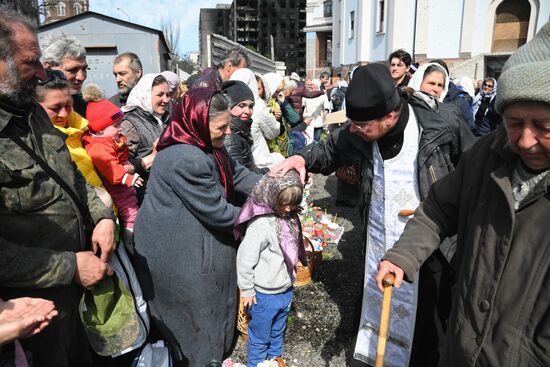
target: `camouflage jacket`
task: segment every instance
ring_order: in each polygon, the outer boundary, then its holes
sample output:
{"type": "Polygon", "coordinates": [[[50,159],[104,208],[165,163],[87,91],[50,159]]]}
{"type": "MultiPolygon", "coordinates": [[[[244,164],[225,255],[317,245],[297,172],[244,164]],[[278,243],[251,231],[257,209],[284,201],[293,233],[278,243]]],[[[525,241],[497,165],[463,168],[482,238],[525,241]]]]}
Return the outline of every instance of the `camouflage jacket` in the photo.
{"type": "MultiPolygon", "coordinates": [[[[12,140],[12,136],[18,136],[47,162],[74,190],[83,203],[87,204],[94,223],[104,218],[114,219],[113,211],[104,206],[91,186],[87,185],[71,159],[65,144],[65,135],[53,127],[46,113],[35,101],[20,109],[0,100],[0,283],[2,287],[38,289],[72,284],[76,262],[75,252],[85,249],[85,241],[81,215],[77,206],[57,182],[46,174],[35,160],[25,152],[12,140]]],[[[3,288],[0,292],[0,296],[14,295],[3,288]]],[[[32,295],[37,293],[25,293],[32,295]]]]}

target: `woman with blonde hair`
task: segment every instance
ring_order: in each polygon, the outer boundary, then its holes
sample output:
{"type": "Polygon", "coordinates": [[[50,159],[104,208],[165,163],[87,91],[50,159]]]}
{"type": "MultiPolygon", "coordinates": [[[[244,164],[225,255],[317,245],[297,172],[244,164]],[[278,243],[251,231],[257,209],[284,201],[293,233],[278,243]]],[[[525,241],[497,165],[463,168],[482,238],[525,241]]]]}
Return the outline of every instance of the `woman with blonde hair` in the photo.
{"type": "MultiPolygon", "coordinates": [[[[88,121],[73,110],[73,101],[70,91],[70,84],[63,73],[57,70],[46,70],[47,80],[39,82],[35,90],[35,96],[37,100],[47,113],[53,125],[67,136],[65,142],[69,151],[71,158],[75,163],[79,171],[88,183],[94,187],[97,194],[107,207],[111,207],[113,203],[111,198],[104,187],[100,178],[93,164],[82,143],[81,137],[88,129],[88,121]]],[[[83,96],[88,97],[86,88],[83,96]]]]}

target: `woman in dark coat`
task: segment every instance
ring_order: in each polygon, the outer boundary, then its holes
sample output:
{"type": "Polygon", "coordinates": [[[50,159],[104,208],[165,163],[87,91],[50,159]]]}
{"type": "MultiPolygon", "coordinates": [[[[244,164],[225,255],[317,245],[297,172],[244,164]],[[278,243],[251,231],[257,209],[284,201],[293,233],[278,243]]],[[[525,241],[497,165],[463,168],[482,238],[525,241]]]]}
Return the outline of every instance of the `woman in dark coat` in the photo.
{"type": "Polygon", "coordinates": [[[250,170],[259,173],[265,173],[270,170],[266,168],[261,169],[256,166],[253,158],[252,151],[253,139],[251,135],[251,127],[252,121],[251,117],[253,112],[255,98],[251,89],[243,82],[239,80],[231,80],[223,83],[223,92],[230,98],[230,105],[231,119],[230,126],[231,134],[226,136],[224,145],[228,153],[231,157],[250,170]]]}
{"type": "Polygon", "coordinates": [[[495,105],[495,99],[497,87],[497,83],[496,79],[489,77],[483,81],[481,90],[479,92],[475,97],[473,103],[473,113],[475,121],[475,126],[471,127],[472,132],[477,136],[483,136],[497,129],[502,123],[502,117],[496,112],[495,105]]]}
{"type": "Polygon", "coordinates": [[[132,90],[125,105],[122,110],[126,113],[121,124],[121,134],[126,137],[129,154],[129,161],[134,167],[135,171],[144,179],[145,183],[143,187],[137,189],[138,203],[142,202],[151,166],[156,155],[156,151],[155,146],[169,118],[169,112],[167,111],[170,101],[170,88],[166,79],[160,74],[155,74],[151,73],[143,76],[132,90]]]}
{"type": "Polygon", "coordinates": [[[147,193],[135,223],[135,236],[138,273],[142,273],[141,280],[154,322],[165,339],[169,342],[177,365],[204,366],[211,359],[221,360],[230,350],[233,340],[237,305],[236,262],[236,244],[231,232],[240,208],[233,204],[236,194],[248,195],[260,177],[231,159],[223,148],[225,135],[229,134],[230,111],[228,98],[222,93],[200,88],[192,90],[184,96],[172,120],[163,133],[157,146],[158,152],[150,175],[147,193]],[[143,274],[151,275],[146,280],[143,274]]]}

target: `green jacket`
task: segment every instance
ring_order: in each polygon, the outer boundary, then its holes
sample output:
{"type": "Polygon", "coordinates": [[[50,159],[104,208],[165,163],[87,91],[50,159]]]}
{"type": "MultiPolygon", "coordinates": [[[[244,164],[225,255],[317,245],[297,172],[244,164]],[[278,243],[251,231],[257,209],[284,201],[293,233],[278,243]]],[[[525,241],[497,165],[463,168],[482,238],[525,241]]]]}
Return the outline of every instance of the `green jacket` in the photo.
{"type": "Polygon", "coordinates": [[[441,239],[457,233],[457,249],[453,262],[456,266],[456,282],[453,292],[453,301],[440,366],[550,366],[550,360],[550,276],[550,232],[547,227],[550,216],[550,177],[546,176],[547,188],[515,211],[510,178],[519,156],[509,149],[505,132],[502,128],[481,139],[463,155],[455,171],[433,184],[427,198],[416,210],[414,218],[408,222],[401,237],[383,258],[401,267],[404,271],[407,280],[412,280],[423,262],[439,245],[441,239]]]}
{"type": "Polygon", "coordinates": [[[44,110],[34,101],[20,109],[5,101],[0,100],[0,284],[5,288],[0,288],[0,297],[10,297],[22,295],[37,296],[53,299],[59,298],[54,295],[56,287],[72,284],[75,268],[75,252],[85,250],[85,241],[81,215],[76,205],[57,183],[45,173],[32,157],[23,151],[10,137],[18,136],[36,152],[72,187],[83,202],[87,204],[94,223],[104,218],[115,219],[112,210],[104,206],[91,186],[87,185],[72,160],[65,144],[66,135],[54,128],[44,110]],[[38,289],[52,288],[43,292],[38,289]]]}

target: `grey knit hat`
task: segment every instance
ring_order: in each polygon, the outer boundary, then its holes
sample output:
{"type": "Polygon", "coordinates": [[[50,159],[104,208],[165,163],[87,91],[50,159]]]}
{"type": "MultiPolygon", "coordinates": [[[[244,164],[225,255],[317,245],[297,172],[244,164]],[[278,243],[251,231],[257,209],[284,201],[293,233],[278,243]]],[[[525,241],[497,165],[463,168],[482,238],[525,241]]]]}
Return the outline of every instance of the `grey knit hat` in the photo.
{"type": "Polygon", "coordinates": [[[499,87],[497,92],[495,105],[498,113],[502,114],[505,107],[511,103],[518,101],[531,102],[542,102],[550,105],[550,22],[545,24],[532,40],[517,50],[508,60],[505,64],[501,75],[498,81],[499,87]]]}

